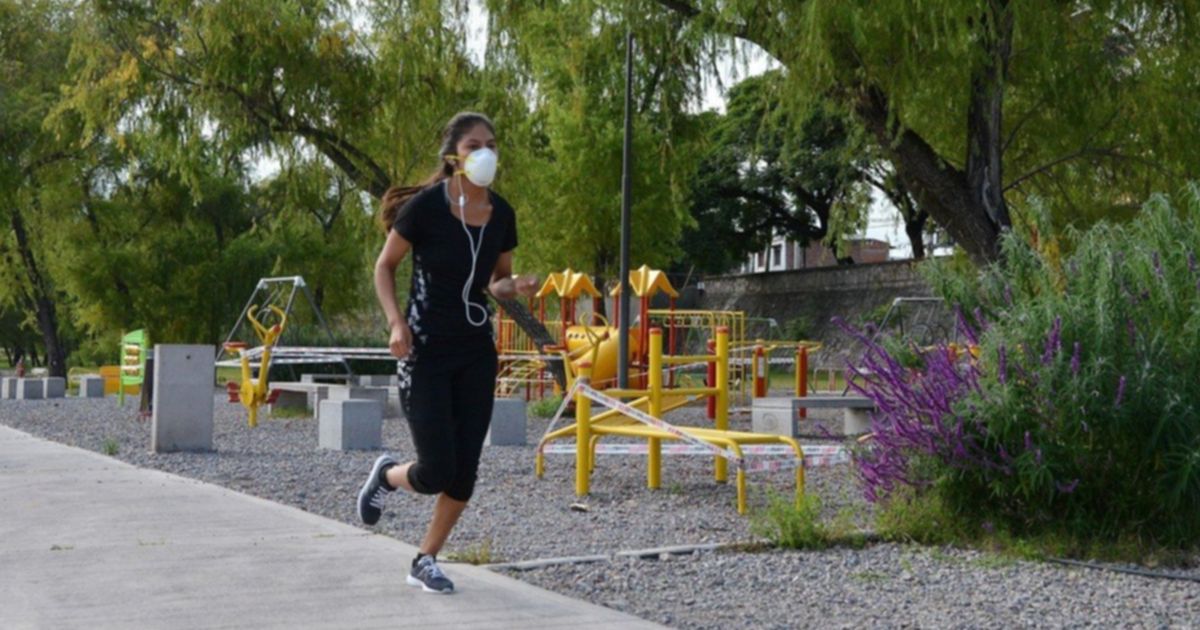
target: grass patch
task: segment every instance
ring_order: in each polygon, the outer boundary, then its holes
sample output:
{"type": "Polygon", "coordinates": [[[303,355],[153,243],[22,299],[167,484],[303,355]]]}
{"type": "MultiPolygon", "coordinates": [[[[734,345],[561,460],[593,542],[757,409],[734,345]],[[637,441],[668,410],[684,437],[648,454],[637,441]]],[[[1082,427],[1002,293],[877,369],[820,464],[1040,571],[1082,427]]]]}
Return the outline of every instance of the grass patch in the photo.
{"type": "Polygon", "coordinates": [[[860,548],[866,545],[867,537],[854,526],[854,510],[845,508],[830,522],[825,522],[820,518],[821,504],[817,495],[805,495],[798,505],[790,499],[771,492],[766,508],[753,514],[751,524],[752,533],[767,540],[776,547],[787,549],[824,549],[836,546],[860,548]]]}
{"type": "Polygon", "coordinates": [[[562,402],[562,396],[552,396],[539,400],[530,402],[528,406],[529,413],[535,417],[542,418],[551,418],[557,411],[562,402]]]}
{"type": "Polygon", "coordinates": [[[115,439],[107,436],[102,443],[101,452],[108,456],[115,456],[118,454],[120,447],[119,442],[115,439]]]}
{"type": "Polygon", "coordinates": [[[876,571],[863,571],[851,575],[852,579],[864,582],[877,582],[889,580],[891,577],[884,573],[876,571]]]}
{"type": "Polygon", "coordinates": [[[270,409],[270,418],[275,419],[304,419],[312,417],[311,413],[307,408],[299,407],[278,407],[270,409]]]}
{"type": "Polygon", "coordinates": [[[447,553],[444,558],[448,561],[464,563],[474,565],[480,565],[493,564],[501,561],[500,557],[495,555],[492,548],[492,538],[487,538],[462,549],[447,553]]]}
{"type": "Polygon", "coordinates": [[[934,489],[918,493],[910,489],[896,491],[881,507],[876,516],[876,528],[879,538],[885,541],[934,547],[930,552],[935,559],[959,561],[936,547],[974,548],[988,555],[973,562],[985,568],[1002,568],[1022,560],[1043,561],[1049,558],[1065,558],[1130,563],[1150,568],[1164,566],[1184,566],[1196,563],[1196,549],[1168,548],[1132,534],[1114,540],[1100,537],[1084,539],[1066,531],[1042,530],[1035,533],[1014,533],[990,522],[979,522],[953,511],[934,489]]]}

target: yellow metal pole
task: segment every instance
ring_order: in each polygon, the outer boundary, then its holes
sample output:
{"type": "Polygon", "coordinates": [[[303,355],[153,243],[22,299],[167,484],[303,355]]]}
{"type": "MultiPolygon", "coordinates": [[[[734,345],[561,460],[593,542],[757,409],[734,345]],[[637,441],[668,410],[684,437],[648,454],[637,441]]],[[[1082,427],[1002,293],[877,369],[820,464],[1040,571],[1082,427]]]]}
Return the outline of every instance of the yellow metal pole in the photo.
{"type": "MultiPolygon", "coordinates": [[[[591,400],[581,392],[577,392],[575,401],[576,407],[576,492],[577,496],[583,496],[589,493],[590,467],[589,454],[591,410],[591,400]]],[[[584,386],[589,386],[592,369],[590,362],[582,362],[579,367],[578,381],[584,386]]]]}
{"type": "Polygon", "coordinates": [[[737,497],[737,509],[738,513],[743,515],[747,512],[746,483],[745,472],[743,469],[739,468],[736,473],[737,497]]]}
{"type": "Polygon", "coordinates": [[[805,492],[805,485],[806,481],[805,476],[805,464],[802,459],[801,465],[797,466],[796,471],[796,477],[795,481],[796,485],[795,494],[795,504],[798,509],[801,506],[805,492]]]}
{"type": "MultiPolygon", "coordinates": [[[[716,360],[716,386],[718,390],[716,408],[715,429],[725,431],[729,428],[729,328],[725,326],[717,327],[716,360]]],[[[724,457],[718,456],[715,459],[715,481],[722,483],[726,482],[728,477],[727,462],[724,457]]]]}
{"type": "MultiPolygon", "coordinates": [[[[660,328],[652,328],[650,332],[649,351],[649,392],[648,410],[650,415],[656,418],[660,418],[662,405],[662,371],[663,359],[662,332],[660,328]]],[[[648,456],[647,483],[649,488],[656,489],[661,486],[661,439],[652,437],[648,439],[648,456]]]]}

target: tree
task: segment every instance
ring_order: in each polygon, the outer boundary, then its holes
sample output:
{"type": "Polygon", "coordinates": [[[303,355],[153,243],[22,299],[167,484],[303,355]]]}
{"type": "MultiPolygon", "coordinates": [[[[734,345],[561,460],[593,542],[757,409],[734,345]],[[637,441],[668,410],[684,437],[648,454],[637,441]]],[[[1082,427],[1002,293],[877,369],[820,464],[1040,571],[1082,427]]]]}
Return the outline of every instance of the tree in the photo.
{"type": "Polygon", "coordinates": [[[46,186],[68,174],[81,152],[41,126],[43,118],[58,96],[57,78],[65,67],[73,16],[52,2],[17,3],[5,0],[0,2],[0,83],[0,142],[5,148],[0,161],[0,220],[7,229],[0,236],[0,267],[14,289],[4,297],[32,316],[40,335],[50,375],[65,378],[67,352],[60,324],[59,290],[47,269],[45,232],[39,228],[60,208],[48,207],[46,186]]]}
{"type": "Polygon", "coordinates": [[[848,3],[835,0],[773,1],[659,0],[660,4],[689,19],[700,37],[723,42],[735,37],[758,45],[787,69],[794,106],[802,110],[828,98],[851,111],[886,151],[898,178],[926,212],[979,264],[998,258],[999,234],[1011,225],[1009,205],[1035,195],[1061,200],[1066,207],[1127,208],[1153,187],[1173,186],[1172,178],[1195,171],[1197,156],[1186,148],[1200,138],[1200,127],[1184,113],[1200,82],[1196,75],[1198,15],[1187,2],[1114,2],[1046,3],[984,0],[913,3],[848,3]]]}
{"type": "Polygon", "coordinates": [[[106,134],[119,147],[134,132],[154,142],[166,165],[202,199],[206,155],[215,151],[219,162],[239,163],[265,156],[277,158],[285,171],[318,157],[343,173],[346,182],[378,199],[391,183],[414,183],[437,165],[437,134],[451,112],[469,108],[489,112],[503,129],[513,129],[517,147],[529,111],[521,94],[511,91],[503,71],[486,73],[470,62],[461,34],[463,22],[441,2],[394,3],[380,0],[360,4],[336,0],[308,0],[282,7],[272,0],[200,3],[164,3],[135,0],[111,0],[86,4],[72,51],[74,79],[58,109],[58,120],[82,119],[87,132],[106,134]],[[356,29],[355,18],[366,18],[370,28],[356,29]]]}
{"type": "Polygon", "coordinates": [[[869,198],[869,186],[862,175],[868,160],[865,146],[854,137],[853,129],[836,112],[817,107],[797,121],[787,109],[778,107],[781,76],[774,71],[741,81],[728,92],[726,115],[709,118],[711,127],[709,146],[697,169],[691,207],[698,228],[687,232],[690,259],[699,261],[702,270],[715,273],[727,271],[732,263],[766,246],[776,234],[805,244],[835,239],[862,221],[869,198]],[[706,247],[713,239],[726,244],[720,255],[706,247]]]}
{"type": "Polygon", "coordinates": [[[492,2],[491,64],[508,69],[509,76],[524,78],[512,87],[535,94],[537,128],[531,161],[520,184],[513,187],[524,206],[536,212],[537,220],[522,226],[535,259],[545,268],[575,267],[596,274],[602,287],[604,278],[617,276],[619,260],[622,154],[625,87],[624,57],[626,26],[632,27],[635,43],[634,100],[634,152],[631,257],[635,262],[663,268],[679,256],[680,230],[690,222],[686,203],[702,130],[686,112],[686,98],[696,51],[680,38],[678,19],[628,22],[616,2],[527,3],[492,2]]]}

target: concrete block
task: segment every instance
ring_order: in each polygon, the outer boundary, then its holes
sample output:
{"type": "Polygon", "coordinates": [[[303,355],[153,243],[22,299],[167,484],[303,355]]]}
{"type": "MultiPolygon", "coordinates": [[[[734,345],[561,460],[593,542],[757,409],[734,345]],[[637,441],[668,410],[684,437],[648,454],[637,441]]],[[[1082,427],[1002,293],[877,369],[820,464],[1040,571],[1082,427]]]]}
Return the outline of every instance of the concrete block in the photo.
{"type": "Polygon", "coordinates": [[[78,397],[85,398],[104,398],[104,381],[103,377],[97,376],[82,376],[79,381],[78,397]]]}
{"type": "Polygon", "coordinates": [[[358,399],[343,399],[341,400],[324,400],[320,406],[319,433],[318,447],[327,449],[342,450],[376,450],[382,448],[382,422],[383,404],[376,400],[358,399]]]}
{"type": "Polygon", "coordinates": [[[308,411],[308,392],[287,390],[280,390],[275,402],[270,407],[270,412],[273,416],[277,410],[295,410],[308,411]]]}
{"type": "Polygon", "coordinates": [[[485,445],[494,446],[526,446],[526,423],[527,417],[525,400],[516,398],[496,398],[494,404],[489,431],[485,439],[485,445]]]}
{"type": "Polygon", "coordinates": [[[843,427],[844,435],[848,436],[864,434],[870,432],[871,422],[870,414],[871,410],[858,408],[847,408],[844,413],[843,427]]]}
{"type": "Polygon", "coordinates": [[[18,400],[38,400],[44,398],[44,379],[38,378],[17,378],[15,388],[15,398],[18,400]]]}
{"type": "Polygon", "coordinates": [[[365,387],[389,387],[397,385],[398,378],[396,374],[384,374],[382,375],[362,375],[358,377],[358,385],[365,387]]]}
{"type": "Polygon", "coordinates": [[[306,398],[308,407],[315,419],[319,419],[320,403],[328,399],[329,395],[330,386],[324,385],[314,387],[311,391],[306,393],[306,398]]]}
{"type": "Polygon", "coordinates": [[[61,377],[49,377],[44,379],[43,392],[43,396],[48,399],[55,398],[61,398],[65,397],[66,387],[66,380],[61,377]]]}
{"type": "Polygon", "coordinates": [[[213,449],[213,417],[216,347],[209,345],[161,345],[154,346],[153,401],[151,447],[154,452],[187,451],[204,451],[213,449]]]}
{"type": "Polygon", "coordinates": [[[372,400],[378,402],[381,408],[381,413],[387,413],[389,417],[393,417],[389,402],[389,388],[383,387],[337,386],[330,386],[327,399],[331,401],[356,400],[372,400]]]}
{"type": "Polygon", "coordinates": [[[796,398],[757,398],[752,400],[752,432],[795,437],[797,433],[797,421],[801,407],[795,402],[796,398]]]}
{"type": "Polygon", "coordinates": [[[17,377],[0,377],[0,400],[7,399],[15,399],[16,395],[16,389],[17,377]]]}

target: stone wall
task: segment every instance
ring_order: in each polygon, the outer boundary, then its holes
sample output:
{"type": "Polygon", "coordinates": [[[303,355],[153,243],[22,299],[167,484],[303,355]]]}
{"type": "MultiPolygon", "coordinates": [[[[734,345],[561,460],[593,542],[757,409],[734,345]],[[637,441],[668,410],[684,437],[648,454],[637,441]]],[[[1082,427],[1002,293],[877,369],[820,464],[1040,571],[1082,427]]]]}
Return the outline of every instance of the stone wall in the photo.
{"type": "Polygon", "coordinates": [[[705,279],[704,290],[697,300],[698,308],[717,310],[742,310],[752,317],[772,317],[783,327],[792,318],[806,317],[812,328],[811,338],[826,339],[834,335],[836,329],[829,321],[837,315],[852,322],[865,315],[878,312],[882,305],[890,304],[895,297],[925,297],[932,293],[920,274],[914,261],[894,261],[874,264],[863,264],[745,275],[709,277],[705,279]]]}

